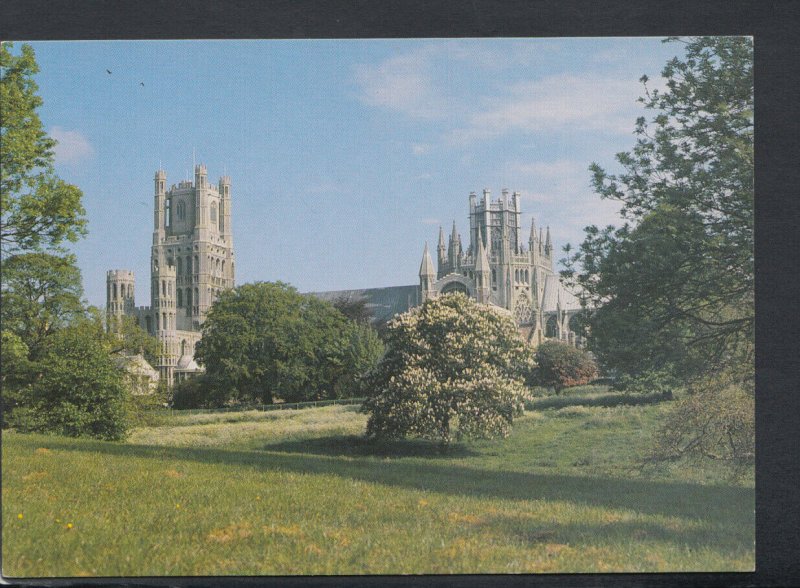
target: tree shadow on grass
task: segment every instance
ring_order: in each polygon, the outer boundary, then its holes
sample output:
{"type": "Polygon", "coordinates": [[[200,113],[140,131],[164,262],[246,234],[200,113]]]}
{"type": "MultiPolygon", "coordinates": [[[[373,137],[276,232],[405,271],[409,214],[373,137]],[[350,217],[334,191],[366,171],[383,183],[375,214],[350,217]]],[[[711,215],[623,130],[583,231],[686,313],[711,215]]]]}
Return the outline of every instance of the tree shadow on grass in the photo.
{"type": "MultiPolygon", "coordinates": [[[[547,523],[524,518],[496,515],[478,521],[475,526],[479,529],[489,529],[493,532],[505,535],[530,547],[539,545],[572,546],[590,544],[599,547],[635,543],[675,543],[686,547],[693,551],[709,548],[724,554],[731,559],[750,557],[755,564],[753,542],[755,535],[754,525],[736,525],[734,520],[727,520],[686,524],[679,521],[658,522],[637,520],[615,520],[612,513],[607,522],[584,523],[547,523]]],[[[658,550],[652,550],[652,556],[656,561],[659,557],[658,550]]],[[[640,562],[644,565],[638,569],[647,569],[647,562],[640,562]]]]}
{"type": "Polygon", "coordinates": [[[45,444],[50,449],[96,454],[106,454],[129,458],[148,458],[166,462],[177,460],[251,468],[265,472],[276,471],[331,475],[386,485],[458,496],[490,497],[495,499],[563,501],[587,506],[627,510],[642,513],[704,520],[736,527],[754,528],[754,489],[727,485],[705,486],[681,482],[627,479],[485,469],[447,462],[404,461],[380,460],[361,458],[342,459],[336,456],[261,450],[255,451],[134,445],[91,441],[79,441],[54,437],[45,444]]]}
{"type": "Polygon", "coordinates": [[[461,444],[453,444],[444,449],[436,442],[417,439],[404,439],[375,441],[356,435],[337,435],[308,439],[271,443],[264,446],[263,450],[285,453],[298,453],[334,457],[388,457],[393,458],[416,457],[422,457],[430,459],[442,459],[463,458],[480,454],[461,444]]]}

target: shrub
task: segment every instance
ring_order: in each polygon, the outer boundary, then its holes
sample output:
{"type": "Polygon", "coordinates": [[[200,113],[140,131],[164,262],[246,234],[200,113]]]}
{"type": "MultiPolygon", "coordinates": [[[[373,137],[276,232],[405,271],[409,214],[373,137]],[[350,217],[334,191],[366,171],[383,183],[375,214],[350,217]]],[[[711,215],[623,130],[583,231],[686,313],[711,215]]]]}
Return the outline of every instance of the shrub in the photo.
{"type": "Polygon", "coordinates": [[[413,436],[437,440],[446,446],[453,438],[506,436],[516,415],[521,414],[527,392],[522,383],[524,371],[532,362],[530,351],[520,338],[511,316],[487,306],[477,304],[462,294],[450,294],[426,301],[423,305],[393,319],[386,327],[388,350],[376,368],[366,377],[364,393],[367,398],[361,410],[370,414],[366,436],[374,438],[394,438],[413,436]]]}
{"type": "Polygon", "coordinates": [[[543,386],[552,386],[558,394],[565,387],[587,384],[597,377],[597,365],[587,352],[564,343],[556,341],[545,341],[536,348],[535,359],[537,367],[534,373],[535,382],[543,386]]]}
{"type": "Polygon", "coordinates": [[[654,446],[650,461],[676,460],[683,457],[719,460],[738,466],[753,464],[755,449],[754,379],[737,377],[732,369],[705,377],[691,385],[684,396],[675,402],[674,407],[656,434],[654,446]]]}
{"type": "Polygon", "coordinates": [[[205,408],[219,408],[230,402],[235,402],[229,391],[225,390],[225,386],[218,379],[206,374],[200,374],[173,385],[172,391],[171,406],[176,409],[205,408]]]}
{"type": "Polygon", "coordinates": [[[24,398],[12,415],[11,424],[15,429],[25,432],[48,432],[71,436],[86,436],[109,440],[123,439],[129,428],[128,412],[129,392],[123,382],[122,375],[114,364],[102,339],[90,325],[77,325],[60,330],[47,339],[41,356],[36,366],[39,375],[24,392],[24,398]]]}

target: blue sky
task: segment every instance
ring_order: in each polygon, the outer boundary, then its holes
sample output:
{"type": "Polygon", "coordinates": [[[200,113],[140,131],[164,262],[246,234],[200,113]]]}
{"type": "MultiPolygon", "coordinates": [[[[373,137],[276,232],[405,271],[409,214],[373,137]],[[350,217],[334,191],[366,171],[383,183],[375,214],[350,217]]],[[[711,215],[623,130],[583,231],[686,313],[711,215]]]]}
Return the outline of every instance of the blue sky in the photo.
{"type": "Polygon", "coordinates": [[[550,225],[556,248],[580,241],[584,225],[615,223],[617,204],[602,201],[590,190],[588,167],[593,160],[613,170],[615,153],[633,147],[635,118],[645,113],[636,100],[643,92],[638,80],[645,73],[657,84],[661,68],[682,46],[655,38],[607,39],[506,39],[307,41],[33,42],[41,70],[37,77],[44,106],[39,110],[45,128],[57,141],[57,170],[62,177],[83,189],[90,234],[73,247],[83,274],[85,294],[91,304],[104,305],[106,269],[131,269],[137,273],[137,305],[149,305],[149,254],[152,237],[152,177],[159,164],[166,170],[169,185],[191,175],[192,155],[207,165],[211,182],[225,171],[232,177],[233,222],[237,283],[281,279],[304,291],[415,284],[425,240],[434,246],[440,223],[448,230],[454,218],[462,235],[467,234],[468,193],[489,188],[496,197],[503,188],[521,191],[525,227],[535,215],[538,225],[550,225]]]}

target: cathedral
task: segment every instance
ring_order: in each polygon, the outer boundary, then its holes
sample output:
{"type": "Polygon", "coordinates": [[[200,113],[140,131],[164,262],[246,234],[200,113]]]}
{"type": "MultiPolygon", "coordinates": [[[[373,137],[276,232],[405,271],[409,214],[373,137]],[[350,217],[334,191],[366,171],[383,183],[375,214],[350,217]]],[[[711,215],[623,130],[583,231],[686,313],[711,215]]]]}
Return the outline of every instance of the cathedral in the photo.
{"type": "MultiPolygon", "coordinates": [[[[526,340],[537,345],[547,337],[582,345],[570,321],[582,311],[578,299],[564,287],[554,269],[553,248],[549,228],[539,231],[532,220],[527,245],[522,240],[520,193],[503,190],[500,198],[492,202],[489,190],[484,190],[482,201],[472,192],[469,197],[469,236],[465,249],[455,223],[446,244],[441,226],[436,251],[436,269],[426,242],[419,272],[419,285],[309,293],[327,301],[363,299],[377,322],[385,322],[394,316],[441,294],[461,292],[481,303],[496,305],[511,313],[526,340]]],[[[157,170],[154,180],[154,227],[151,251],[150,306],[135,305],[135,276],[130,270],[111,270],[107,272],[107,317],[110,330],[114,330],[123,316],[133,317],[140,326],[162,342],[162,353],[155,366],[161,379],[169,386],[202,371],[193,358],[195,347],[201,336],[201,326],[212,304],[222,290],[234,287],[235,266],[231,224],[231,182],[228,176],[221,177],[217,185],[209,185],[206,167],[202,163],[194,169],[194,181],[182,181],[167,188],[165,171],[157,170]]]]}
{"type": "Polygon", "coordinates": [[[549,229],[537,229],[533,221],[525,245],[521,220],[520,195],[503,190],[500,198],[492,202],[490,190],[484,190],[480,202],[475,192],[469,195],[469,240],[465,250],[454,220],[451,234],[446,243],[444,232],[440,226],[436,256],[436,267],[426,242],[419,271],[419,283],[415,285],[311,293],[319,298],[333,302],[342,299],[346,301],[363,300],[377,322],[385,322],[397,313],[404,312],[430,298],[449,292],[461,292],[481,303],[491,304],[512,313],[522,336],[532,344],[537,345],[547,338],[560,340],[578,346],[584,345],[572,321],[581,311],[580,301],[562,283],[554,268],[554,249],[549,229]]]}
{"type": "Polygon", "coordinates": [[[426,242],[419,272],[421,301],[449,292],[462,292],[479,302],[491,304],[505,309],[512,313],[520,330],[529,342],[537,345],[548,337],[579,345],[583,344],[570,324],[571,319],[581,312],[580,301],[563,285],[554,269],[553,248],[549,227],[544,231],[540,228],[538,232],[532,219],[526,248],[521,223],[520,193],[514,192],[509,199],[508,190],[503,190],[500,198],[492,202],[490,190],[484,190],[480,201],[474,192],[469,195],[469,241],[465,251],[454,221],[447,245],[441,226],[436,250],[437,264],[435,268],[426,242]]]}
{"type": "Polygon", "coordinates": [[[209,185],[206,167],[201,163],[194,169],[194,182],[183,181],[166,188],[166,173],[162,170],[157,170],[154,180],[154,226],[151,252],[150,305],[137,307],[135,303],[135,281],[133,272],[126,270],[111,270],[107,272],[107,314],[109,329],[113,330],[123,315],[134,317],[139,325],[161,341],[163,350],[156,367],[162,380],[170,385],[200,371],[194,360],[194,349],[201,336],[200,328],[210,307],[222,289],[234,287],[234,257],[231,224],[231,182],[228,176],[221,177],[217,185],[209,185]]]}

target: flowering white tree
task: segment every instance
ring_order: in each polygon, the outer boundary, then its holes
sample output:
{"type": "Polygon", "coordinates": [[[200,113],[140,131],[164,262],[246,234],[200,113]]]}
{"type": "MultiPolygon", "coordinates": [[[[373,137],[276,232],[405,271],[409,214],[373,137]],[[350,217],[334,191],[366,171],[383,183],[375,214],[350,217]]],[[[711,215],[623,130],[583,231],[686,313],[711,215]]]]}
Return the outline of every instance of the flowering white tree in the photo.
{"type": "Polygon", "coordinates": [[[500,309],[476,303],[460,293],[441,296],[393,319],[387,326],[387,351],[380,363],[365,379],[367,398],[362,410],[370,414],[366,436],[374,438],[395,438],[414,436],[440,441],[444,445],[463,437],[494,437],[508,435],[515,415],[521,414],[527,391],[523,384],[526,372],[532,368],[532,352],[520,337],[510,314],[500,309]]]}

